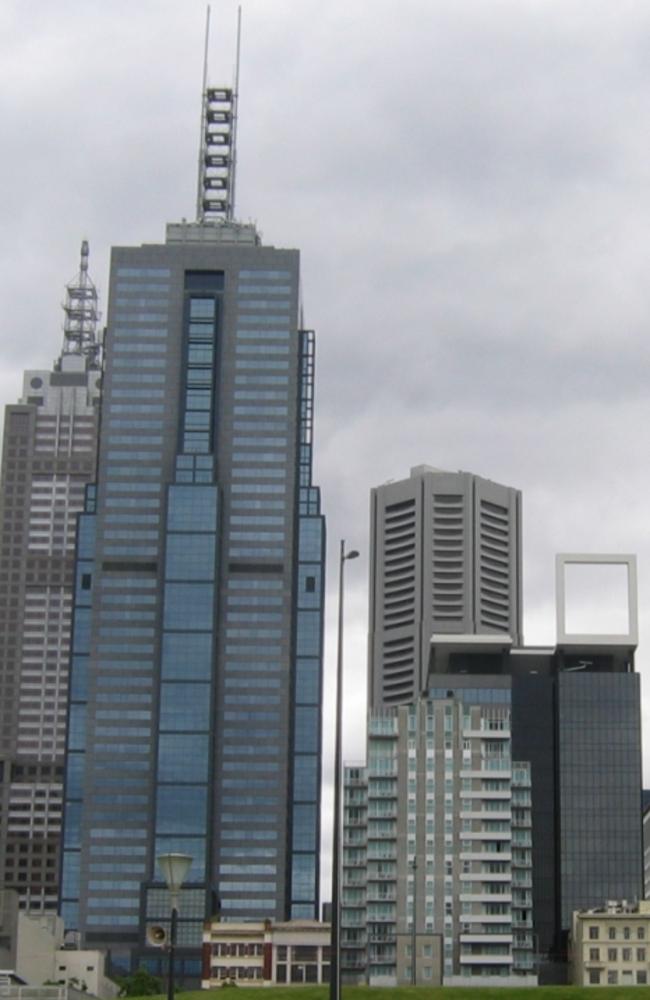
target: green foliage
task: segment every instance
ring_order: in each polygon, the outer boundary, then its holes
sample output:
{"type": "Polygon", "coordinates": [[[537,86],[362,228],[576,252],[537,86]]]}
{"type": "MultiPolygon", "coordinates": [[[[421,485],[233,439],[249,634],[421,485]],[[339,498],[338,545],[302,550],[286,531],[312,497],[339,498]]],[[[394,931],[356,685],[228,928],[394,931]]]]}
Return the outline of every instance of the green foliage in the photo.
{"type": "MultiPolygon", "coordinates": [[[[506,988],[458,987],[436,988],[418,987],[370,988],[343,985],[342,1000],[639,1000],[648,993],[638,987],[574,987],[570,986],[550,987],[510,987],[506,988]]],[[[328,1000],[329,991],[327,986],[311,986],[291,985],[265,988],[238,986],[238,1000],[328,1000]]],[[[219,1000],[220,989],[210,990],[189,990],[183,993],[183,1000],[219,1000]]]]}
{"type": "Polygon", "coordinates": [[[127,976],[121,977],[116,981],[120,987],[119,997],[140,997],[157,995],[161,993],[161,981],[150,973],[146,968],[140,967],[133,973],[127,976]]]}

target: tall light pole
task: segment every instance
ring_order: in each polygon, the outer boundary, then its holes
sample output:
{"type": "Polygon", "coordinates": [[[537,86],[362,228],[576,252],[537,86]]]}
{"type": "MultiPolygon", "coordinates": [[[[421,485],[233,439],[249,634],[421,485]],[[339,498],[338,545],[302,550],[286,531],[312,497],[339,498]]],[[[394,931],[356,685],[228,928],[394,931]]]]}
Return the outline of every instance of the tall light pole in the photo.
{"type": "Polygon", "coordinates": [[[417,933],[416,929],[417,909],[417,859],[415,854],[411,862],[411,867],[413,874],[413,908],[411,930],[411,959],[411,982],[414,987],[417,983],[416,968],[417,933]]]}
{"type": "Polygon", "coordinates": [[[157,861],[169,890],[171,911],[169,947],[168,974],[168,985],[167,996],[168,1000],[174,1000],[174,962],[177,931],[178,900],[181,887],[191,866],[193,858],[188,855],[179,853],[159,854],[157,861]]]}
{"type": "Polygon", "coordinates": [[[341,540],[340,549],[337,664],[334,770],[334,807],[332,861],[331,941],[329,999],[340,1000],[341,992],[340,947],[340,847],[341,825],[341,781],[342,759],[342,697],[343,675],[344,593],[344,567],[347,560],[357,558],[360,553],[355,550],[345,551],[345,541],[341,540]]]}

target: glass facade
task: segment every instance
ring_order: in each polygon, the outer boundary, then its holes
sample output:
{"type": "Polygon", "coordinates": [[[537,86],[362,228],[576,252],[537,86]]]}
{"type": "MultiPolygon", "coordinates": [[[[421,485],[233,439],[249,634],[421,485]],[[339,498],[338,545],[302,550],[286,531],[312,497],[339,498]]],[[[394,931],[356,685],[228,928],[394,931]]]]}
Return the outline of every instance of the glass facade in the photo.
{"type": "Polygon", "coordinates": [[[560,864],[562,875],[562,926],[570,928],[572,911],[600,905],[608,899],[637,899],[643,896],[643,861],[640,818],[641,761],[639,676],[631,673],[583,673],[565,672],[558,677],[558,772],[560,787],[560,864]]]}
{"type": "Polygon", "coordinates": [[[162,852],[181,851],[194,858],[187,882],[193,905],[183,916],[182,949],[199,948],[202,920],[218,912],[225,920],[318,916],[318,880],[324,530],[319,491],[311,482],[314,360],[314,334],[298,329],[298,253],[225,243],[117,249],[114,253],[96,506],[79,538],[78,579],[92,578],[92,588],[77,591],[65,826],[64,911],[86,941],[130,950],[133,965],[158,961],[146,948],[144,930],[163,892],[155,859],[162,852]],[[96,540],[93,561],[83,554],[84,531],[96,540]]]}

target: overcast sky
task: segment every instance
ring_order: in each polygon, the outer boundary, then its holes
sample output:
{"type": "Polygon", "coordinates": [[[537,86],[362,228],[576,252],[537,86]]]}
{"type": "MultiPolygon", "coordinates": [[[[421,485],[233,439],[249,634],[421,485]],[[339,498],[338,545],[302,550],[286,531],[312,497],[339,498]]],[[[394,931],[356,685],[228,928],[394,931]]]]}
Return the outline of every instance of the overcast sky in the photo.
{"type": "MultiPolygon", "coordinates": [[[[650,504],[648,363],[650,211],[650,4],[643,0],[286,0],[246,0],[243,16],[237,216],[257,222],[267,243],[301,249],[306,324],[317,329],[316,480],[322,486],[329,538],[328,672],[334,668],[338,544],[343,535],[364,557],[348,566],[344,756],[359,760],[364,750],[369,489],[422,463],[475,472],[523,490],[525,635],[527,643],[555,641],[553,558],[557,551],[637,552],[639,559],[641,641],[636,663],[645,677],[650,645],[650,504]]],[[[16,401],[24,368],[48,366],[60,350],[64,284],[77,272],[80,239],[90,240],[91,272],[106,308],[109,246],[163,241],[165,222],[194,216],[205,3],[201,0],[5,0],[0,8],[1,242],[0,402],[16,401]]],[[[236,0],[213,3],[209,81],[216,85],[232,82],[236,23],[236,0]]],[[[644,723],[650,733],[650,680],[644,723]]]]}

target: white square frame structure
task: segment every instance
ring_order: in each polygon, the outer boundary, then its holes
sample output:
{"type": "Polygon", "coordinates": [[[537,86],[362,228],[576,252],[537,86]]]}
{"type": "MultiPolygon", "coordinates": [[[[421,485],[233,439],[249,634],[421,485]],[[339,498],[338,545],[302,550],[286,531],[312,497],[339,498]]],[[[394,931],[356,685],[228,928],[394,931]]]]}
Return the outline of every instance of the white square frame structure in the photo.
{"type": "Polygon", "coordinates": [[[556,622],[558,646],[609,646],[635,648],[638,643],[638,618],[637,569],[636,554],[605,554],[561,553],[556,555],[556,622]],[[566,579],[565,570],[568,565],[615,565],[627,567],[628,630],[624,633],[604,634],[585,633],[587,634],[569,633],[566,628],[566,579]]]}

